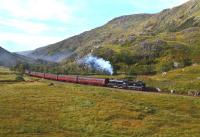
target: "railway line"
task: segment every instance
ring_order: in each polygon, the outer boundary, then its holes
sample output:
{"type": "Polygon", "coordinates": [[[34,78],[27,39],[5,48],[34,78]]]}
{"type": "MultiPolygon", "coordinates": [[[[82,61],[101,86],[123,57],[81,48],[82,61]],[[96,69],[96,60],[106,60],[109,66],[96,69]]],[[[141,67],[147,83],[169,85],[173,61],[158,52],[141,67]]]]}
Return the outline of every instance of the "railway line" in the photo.
{"type": "MultiPolygon", "coordinates": [[[[52,80],[60,82],[65,82],[79,84],[96,86],[112,88],[121,89],[126,89],[128,93],[128,91],[147,92],[149,92],[161,95],[166,94],[172,94],[169,92],[159,92],[154,88],[146,87],[145,83],[141,81],[134,81],[122,80],[118,80],[103,78],[97,78],[84,76],[70,75],[60,75],[47,73],[35,72],[29,71],[25,71],[25,74],[34,77],[41,78],[49,80],[52,80]]],[[[186,97],[192,95],[184,95],[173,93],[175,95],[186,97]]],[[[194,97],[198,97],[200,96],[196,96],[194,97]]]]}
{"type": "Polygon", "coordinates": [[[107,87],[123,89],[136,90],[140,91],[144,91],[146,90],[146,86],[144,82],[140,81],[133,81],[123,80],[119,80],[104,78],[97,78],[84,76],[70,75],[61,75],[46,73],[37,72],[29,71],[26,70],[25,73],[26,74],[33,77],[42,78],[50,80],[52,80],[64,82],[76,83],[81,84],[97,86],[107,87]]]}

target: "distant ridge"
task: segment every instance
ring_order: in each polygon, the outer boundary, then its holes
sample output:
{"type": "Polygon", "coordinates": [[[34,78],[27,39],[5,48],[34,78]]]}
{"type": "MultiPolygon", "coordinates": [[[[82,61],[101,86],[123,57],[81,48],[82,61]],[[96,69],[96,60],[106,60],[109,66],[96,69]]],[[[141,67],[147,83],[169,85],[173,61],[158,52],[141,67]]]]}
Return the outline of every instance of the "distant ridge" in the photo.
{"type": "Polygon", "coordinates": [[[34,63],[36,62],[32,59],[21,55],[15,54],[17,53],[12,53],[6,50],[0,46],[0,66],[4,66],[8,67],[16,65],[18,63],[34,63]]]}

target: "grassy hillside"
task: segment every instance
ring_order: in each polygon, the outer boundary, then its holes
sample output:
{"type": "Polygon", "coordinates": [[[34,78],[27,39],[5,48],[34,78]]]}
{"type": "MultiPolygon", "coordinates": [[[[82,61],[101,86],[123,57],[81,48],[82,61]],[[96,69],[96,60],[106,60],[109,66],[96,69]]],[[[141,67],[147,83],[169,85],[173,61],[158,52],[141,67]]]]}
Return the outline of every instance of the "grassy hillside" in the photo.
{"type": "Polygon", "coordinates": [[[166,74],[158,74],[154,76],[140,76],[139,78],[140,80],[144,80],[149,86],[157,87],[163,90],[163,91],[167,91],[174,90],[178,93],[183,94],[188,94],[188,92],[192,92],[199,91],[200,87],[200,66],[198,65],[194,65],[196,66],[192,66],[181,69],[179,69],[167,72],[166,74]]]}
{"type": "MultiPolygon", "coordinates": [[[[183,136],[187,137],[188,136],[199,137],[200,119],[200,102],[199,98],[149,93],[135,92],[128,92],[123,90],[111,89],[107,88],[64,83],[54,82],[55,86],[47,86],[51,81],[33,79],[27,78],[27,82],[7,83],[0,83],[0,136],[17,137],[43,137],[41,136],[50,137],[100,137],[114,137],[118,136],[122,137],[137,136],[161,137],[168,136],[172,137],[183,136]]],[[[0,77],[7,74],[0,73],[0,77]]],[[[8,80],[10,75],[7,73],[8,80]]]]}
{"type": "Polygon", "coordinates": [[[138,74],[154,74],[188,66],[196,63],[200,63],[200,15],[200,0],[190,0],[190,1],[180,6],[170,9],[163,10],[162,12],[155,14],[138,14],[119,17],[114,19],[102,26],[56,43],[48,46],[37,49],[30,53],[30,57],[39,58],[61,62],[60,66],[73,72],[68,73],[84,72],[83,73],[87,72],[83,66],[77,66],[77,61],[88,54],[92,54],[110,61],[114,68],[115,73],[138,74]]]}
{"type": "MultiPolygon", "coordinates": [[[[92,52],[97,50],[101,47],[105,47],[109,44],[116,45],[129,45],[133,46],[140,45],[140,43],[145,41],[150,38],[155,41],[159,38],[160,34],[164,33],[166,36],[171,38],[178,43],[180,42],[174,39],[174,35],[176,35],[176,32],[180,32],[186,29],[190,28],[194,29],[200,27],[200,0],[190,0],[190,1],[180,6],[170,9],[163,10],[162,12],[155,14],[138,14],[126,16],[119,17],[112,20],[106,24],[98,28],[92,29],[94,30],[87,31],[81,34],[64,40],[48,46],[37,49],[30,54],[30,56],[44,59],[57,61],[61,61],[66,58],[68,59],[71,58],[75,59],[86,55],[92,52]]],[[[191,39],[184,39],[189,41],[191,39]]],[[[189,42],[194,43],[192,40],[189,42]]]]}
{"type": "Polygon", "coordinates": [[[35,50],[27,56],[38,58],[54,61],[59,62],[67,58],[73,58],[77,56],[83,56],[89,53],[93,50],[101,46],[105,43],[111,43],[121,38],[124,33],[126,33],[125,31],[129,29],[134,25],[138,25],[150,17],[152,16],[147,14],[143,14],[141,15],[133,15],[121,17],[113,20],[107,24],[89,31],[87,31],[79,35],[77,35],[54,44],[49,45],[45,47],[39,48],[35,50]]]}

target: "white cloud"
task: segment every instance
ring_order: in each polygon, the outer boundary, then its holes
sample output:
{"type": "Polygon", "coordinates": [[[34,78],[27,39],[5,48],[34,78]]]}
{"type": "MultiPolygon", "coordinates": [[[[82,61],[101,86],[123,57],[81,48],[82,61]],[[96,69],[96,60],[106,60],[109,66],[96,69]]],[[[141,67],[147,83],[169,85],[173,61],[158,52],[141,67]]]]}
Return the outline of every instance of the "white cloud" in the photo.
{"type": "Polygon", "coordinates": [[[187,2],[188,1],[190,0],[167,0],[169,1],[165,0],[159,0],[165,4],[169,4],[170,7],[168,8],[174,8],[172,7],[178,6],[182,4],[187,2]]]}
{"type": "Polygon", "coordinates": [[[72,32],[72,28],[66,26],[70,24],[72,27],[79,26],[83,19],[78,17],[74,14],[78,11],[84,9],[84,5],[80,0],[76,0],[71,3],[66,0],[0,0],[0,45],[4,45],[12,51],[25,50],[36,49],[36,48],[60,41],[61,40],[80,31],[76,30],[72,32]]]}
{"type": "Polygon", "coordinates": [[[55,41],[59,41],[62,39],[59,37],[52,36],[36,35],[30,35],[14,33],[0,33],[0,43],[12,43],[14,44],[13,47],[11,47],[9,48],[13,50],[11,51],[18,51],[18,49],[22,49],[27,50],[32,50],[38,47],[44,46],[57,42],[55,41]],[[15,45],[21,46],[19,47],[17,47],[17,49],[15,49],[15,45]]]}
{"type": "MultiPolygon", "coordinates": [[[[70,0],[0,0],[0,44],[6,45],[12,51],[18,51],[18,49],[26,50],[33,49],[53,43],[61,40],[73,35],[89,29],[92,25],[91,24],[96,22],[95,17],[90,15],[91,12],[99,12],[99,10],[103,10],[103,6],[95,9],[90,8],[94,5],[90,4],[94,2],[94,0],[73,0],[69,3],[70,0]],[[88,23],[89,20],[92,23],[88,23]]],[[[139,0],[141,1],[133,0],[111,0],[117,2],[122,2],[131,5],[135,8],[137,13],[140,12],[147,12],[151,11],[155,12],[163,9],[164,8],[170,8],[181,4],[189,0],[139,0]]],[[[96,0],[99,2],[106,3],[106,0],[96,0]]],[[[97,17],[101,19],[104,17],[97,17]]]]}
{"type": "Polygon", "coordinates": [[[1,19],[0,17],[0,26],[6,28],[11,28],[24,31],[25,33],[29,33],[34,34],[39,33],[50,30],[50,27],[47,25],[42,23],[38,23],[27,21],[20,20],[14,19],[1,19]]]}
{"type": "Polygon", "coordinates": [[[4,11],[14,17],[19,18],[32,19],[47,20],[51,20],[56,18],[57,20],[66,21],[70,20],[73,10],[73,6],[69,6],[64,0],[0,0],[0,7],[1,11],[4,11]]]}
{"type": "Polygon", "coordinates": [[[128,0],[129,4],[133,5],[133,7],[138,7],[139,10],[140,8],[139,12],[147,11],[148,10],[152,11],[157,12],[164,9],[165,8],[172,8],[176,6],[178,6],[190,0],[150,0],[152,1],[148,0],[139,0],[141,1],[128,0]]]}

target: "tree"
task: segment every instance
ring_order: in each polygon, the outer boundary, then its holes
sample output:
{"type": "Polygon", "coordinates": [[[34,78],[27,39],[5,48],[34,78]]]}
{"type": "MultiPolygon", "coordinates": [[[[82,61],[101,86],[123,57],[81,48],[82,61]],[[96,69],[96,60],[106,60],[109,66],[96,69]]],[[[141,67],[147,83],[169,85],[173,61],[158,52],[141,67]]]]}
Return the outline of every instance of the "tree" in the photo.
{"type": "Polygon", "coordinates": [[[20,74],[24,74],[25,72],[26,66],[28,69],[28,65],[26,64],[18,63],[14,68],[14,70],[20,74]]]}

